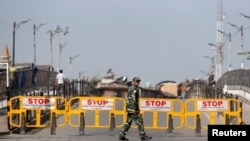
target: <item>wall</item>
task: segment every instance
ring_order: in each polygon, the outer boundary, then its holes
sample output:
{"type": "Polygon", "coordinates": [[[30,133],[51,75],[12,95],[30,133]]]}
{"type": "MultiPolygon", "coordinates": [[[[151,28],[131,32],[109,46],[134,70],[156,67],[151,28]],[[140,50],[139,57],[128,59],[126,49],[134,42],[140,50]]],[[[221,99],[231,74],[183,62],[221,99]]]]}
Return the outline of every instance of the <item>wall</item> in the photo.
{"type": "Polygon", "coordinates": [[[165,84],[161,84],[163,85],[160,90],[165,93],[169,93],[177,96],[178,84],[176,83],[163,83],[165,84]]]}

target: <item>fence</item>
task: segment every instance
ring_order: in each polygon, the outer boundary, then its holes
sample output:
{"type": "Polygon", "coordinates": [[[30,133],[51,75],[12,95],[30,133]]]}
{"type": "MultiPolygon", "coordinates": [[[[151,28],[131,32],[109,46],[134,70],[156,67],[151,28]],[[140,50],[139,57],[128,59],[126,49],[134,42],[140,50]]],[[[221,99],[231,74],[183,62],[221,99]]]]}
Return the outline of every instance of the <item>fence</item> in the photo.
{"type": "Polygon", "coordinates": [[[223,76],[217,81],[216,86],[217,87],[221,89],[223,89],[224,85],[233,85],[244,86],[250,88],[250,78],[249,80],[250,74],[250,70],[243,69],[239,69],[237,70],[229,71],[223,74],[223,76]]]}
{"type": "MultiPolygon", "coordinates": [[[[52,89],[53,87],[54,81],[56,74],[56,72],[44,70],[40,70],[36,72],[32,71],[32,69],[27,69],[23,70],[19,70],[12,72],[10,72],[9,77],[9,85],[10,97],[12,97],[18,95],[23,95],[33,90],[40,89],[52,89]]],[[[0,100],[5,99],[7,98],[6,83],[6,77],[7,77],[5,72],[1,72],[0,75],[0,100]]]]}
{"type": "Polygon", "coordinates": [[[222,89],[217,87],[213,87],[207,84],[207,82],[202,80],[193,80],[188,86],[187,97],[190,98],[236,98],[238,97],[234,95],[229,93],[224,93],[222,89]]]}
{"type": "MultiPolygon", "coordinates": [[[[81,135],[84,133],[84,128],[110,128],[110,130],[113,134],[114,128],[121,128],[125,122],[126,118],[126,102],[124,98],[108,97],[73,97],[68,100],[62,97],[54,96],[39,96],[35,97],[31,96],[17,96],[10,99],[10,105],[11,109],[9,113],[11,126],[17,127],[21,128],[19,133],[24,134],[27,128],[32,127],[38,128],[51,127],[51,134],[56,134],[56,128],[63,127],[67,125],[78,128],[81,135]],[[29,111],[37,111],[33,115],[38,119],[32,123],[27,121],[29,111]],[[40,119],[43,117],[42,112],[48,112],[50,119],[46,124],[42,123],[40,119]],[[12,102],[18,100],[20,100],[18,108],[13,108],[12,102]],[[11,118],[16,116],[19,118],[11,118]]],[[[145,128],[152,129],[162,129],[168,131],[167,133],[171,135],[174,130],[184,127],[184,126],[193,130],[200,136],[202,129],[207,129],[207,124],[234,124],[238,125],[242,124],[242,105],[240,101],[236,99],[189,99],[185,100],[175,99],[153,98],[139,98],[139,105],[142,116],[146,122],[144,122],[145,128]],[[224,117],[222,118],[215,118],[221,115],[217,113],[223,113],[224,117]],[[236,123],[231,122],[233,118],[236,123]]],[[[133,124],[132,128],[137,128],[133,124]]]]}

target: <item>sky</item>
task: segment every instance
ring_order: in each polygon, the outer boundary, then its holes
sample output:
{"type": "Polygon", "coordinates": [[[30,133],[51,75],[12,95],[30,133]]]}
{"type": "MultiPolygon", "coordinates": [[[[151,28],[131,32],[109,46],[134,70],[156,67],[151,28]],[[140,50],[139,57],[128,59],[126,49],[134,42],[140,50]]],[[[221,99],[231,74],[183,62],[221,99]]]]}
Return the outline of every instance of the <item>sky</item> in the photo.
{"type": "MultiPolygon", "coordinates": [[[[116,77],[127,76],[130,81],[135,75],[142,79],[142,86],[149,82],[153,85],[166,80],[181,82],[186,80],[199,79],[205,79],[212,65],[212,58],[216,53],[208,43],[216,44],[217,4],[217,0],[0,0],[0,51],[2,52],[5,44],[7,44],[11,57],[13,49],[13,24],[30,19],[27,23],[22,24],[15,32],[15,63],[32,63],[34,59],[34,43],[36,47],[36,65],[49,65],[51,61],[50,54],[53,53],[53,67],[57,70],[59,65],[58,56],[58,45],[68,43],[62,49],[62,68],[67,77],[76,78],[85,76],[90,78],[94,76],[103,77],[107,75],[106,73],[111,67],[116,77]],[[52,51],[50,51],[50,35],[47,31],[56,29],[58,24],[65,32],[67,25],[69,33],[64,36],[63,33],[57,34],[52,38],[52,51]],[[46,23],[46,25],[40,27],[34,36],[33,24],[37,26],[42,23],[46,23]],[[69,57],[78,56],[73,59],[69,57]]],[[[232,33],[231,46],[226,35],[224,38],[223,55],[223,72],[227,72],[229,68],[229,60],[231,60],[232,70],[240,69],[241,65],[241,56],[236,53],[241,52],[241,35],[239,31],[228,23],[243,27],[243,43],[244,51],[250,51],[250,20],[239,14],[242,13],[250,17],[250,0],[223,0],[223,13],[224,17],[223,26],[223,33],[232,33]],[[229,46],[231,47],[231,55],[229,55],[229,46]]],[[[250,64],[245,55],[244,58],[244,69],[250,68],[250,64]]]]}

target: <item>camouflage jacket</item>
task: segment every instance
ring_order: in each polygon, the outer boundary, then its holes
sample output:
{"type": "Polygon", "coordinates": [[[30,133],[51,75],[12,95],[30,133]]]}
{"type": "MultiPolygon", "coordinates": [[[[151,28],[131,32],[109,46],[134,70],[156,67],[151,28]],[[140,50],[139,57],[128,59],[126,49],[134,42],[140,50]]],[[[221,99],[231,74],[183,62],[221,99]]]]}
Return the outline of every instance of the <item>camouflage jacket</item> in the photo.
{"type": "Polygon", "coordinates": [[[128,94],[126,104],[126,111],[129,113],[133,113],[134,110],[138,111],[139,109],[139,104],[138,106],[139,102],[139,99],[138,101],[139,97],[139,88],[137,86],[133,86],[133,85],[129,87],[128,90],[128,94]]]}

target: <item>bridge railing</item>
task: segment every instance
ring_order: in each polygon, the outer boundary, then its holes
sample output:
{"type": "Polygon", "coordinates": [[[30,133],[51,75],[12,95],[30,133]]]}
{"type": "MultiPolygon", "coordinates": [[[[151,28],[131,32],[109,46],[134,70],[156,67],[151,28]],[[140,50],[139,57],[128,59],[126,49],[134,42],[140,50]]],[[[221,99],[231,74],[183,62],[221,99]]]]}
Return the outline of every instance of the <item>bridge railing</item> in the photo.
{"type": "MultiPolygon", "coordinates": [[[[9,78],[9,85],[10,97],[12,97],[18,95],[23,95],[33,90],[42,89],[52,89],[53,87],[54,82],[56,74],[56,72],[52,71],[43,70],[39,70],[36,72],[35,72],[31,69],[26,69],[24,70],[19,70],[11,72],[10,71],[9,78]]],[[[6,74],[5,72],[1,72],[0,75],[0,99],[5,99],[7,98],[6,81],[6,74]]]]}
{"type": "Polygon", "coordinates": [[[223,89],[224,85],[233,85],[244,86],[250,88],[250,78],[249,80],[250,74],[250,70],[243,69],[239,69],[237,70],[229,71],[223,74],[221,78],[216,82],[216,87],[221,88],[219,89],[223,89]]]}
{"type": "Polygon", "coordinates": [[[194,80],[188,85],[188,89],[187,94],[189,98],[236,98],[237,100],[237,96],[226,92],[223,92],[223,89],[221,87],[213,86],[208,85],[208,83],[206,81],[202,80],[194,80]]]}

